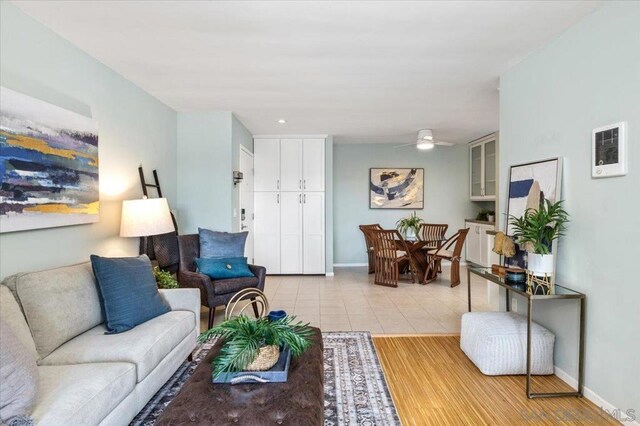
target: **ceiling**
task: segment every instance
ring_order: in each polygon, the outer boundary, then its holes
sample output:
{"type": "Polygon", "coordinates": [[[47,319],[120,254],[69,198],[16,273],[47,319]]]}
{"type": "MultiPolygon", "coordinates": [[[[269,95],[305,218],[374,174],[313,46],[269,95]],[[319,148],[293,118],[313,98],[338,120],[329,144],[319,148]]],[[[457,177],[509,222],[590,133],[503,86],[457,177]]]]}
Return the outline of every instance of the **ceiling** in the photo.
{"type": "Polygon", "coordinates": [[[437,138],[461,144],[498,129],[498,86],[501,73],[600,6],[601,2],[574,1],[362,2],[330,2],[96,1],[13,1],[15,5],[177,111],[225,110],[234,112],[253,134],[288,133],[333,134],[337,143],[379,142],[404,143],[414,141],[417,129],[432,128],[437,138]],[[276,123],[282,117],[287,124],[276,123]]]}

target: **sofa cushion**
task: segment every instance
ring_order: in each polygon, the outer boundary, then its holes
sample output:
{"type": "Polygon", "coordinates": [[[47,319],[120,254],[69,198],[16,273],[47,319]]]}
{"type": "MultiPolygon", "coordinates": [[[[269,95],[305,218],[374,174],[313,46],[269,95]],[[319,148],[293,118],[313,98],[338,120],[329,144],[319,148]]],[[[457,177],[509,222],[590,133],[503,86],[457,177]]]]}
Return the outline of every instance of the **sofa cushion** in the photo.
{"type": "Polygon", "coordinates": [[[108,258],[92,255],[90,256],[94,273],[97,280],[108,333],[120,333],[131,329],[151,319],[170,311],[169,305],[159,293],[149,258],[145,255],[137,257],[119,258],[108,258]]]}
{"type": "Polygon", "coordinates": [[[144,323],[124,333],[112,334],[105,334],[106,328],[103,324],[88,331],[66,343],[41,361],[41,365],[55,365],[79,363],[108,362],[130,362],[136,365],[138,382],[142,381],[159,363],[176,346],[190,333],[194,333],[195,321],[195,313],[188,311],[172,311],[144,323]]]}
{"type": "Polygon", "coordinates": [[[245,244],[249,232],[230,233],[214,231],[202,228],[198,228],[200,245],[200,258],[207,258],[240,257],[244,256],[245,244]]]}
{"type": "Polygon", "coordinates": [[[39,357],[32,336],[25,318],[19,305],[14,296],[11,292],[8,287],[4,285],[0,285],[0,317],[2,321],[7,323],[24,347],[23,354],[27,354],[36,361],[39,357]]]}
{"type": "Polygon", "coordinates": [[[257,277],[253,276],[249,277],[228,279],[217,280],[213,281],[214,293],[216,295],[220,295],[238,292],[243,289],[249,287],[257,287],[259,281],[257,277]]]}
{"type": "Polygon", "coordinates": [[[5,281],[16,297],[23,310],[39,355],[42,359],[65,342],[103,322],[97,288],[90,262],[37,272],[20,274],[5,281]]]}
{"type": "Polygon", "coordinates": [[[35,401],[38,377],[38,371],[35,357],[25,356],[25,347],[12,330],[8,323],[0,318],[0,422],[9,424],[18,417],[28,416],[35,401]]]}
{"type": "Polygon", "coordinates": [[[38,426],[81,425],[97,425],[132,392],[136,384],[136,370],[134,365],[130,363],[90,363],[86,364],[47,366],[38,366],[40,378],[37,401],[32,414],[38,426]]]}

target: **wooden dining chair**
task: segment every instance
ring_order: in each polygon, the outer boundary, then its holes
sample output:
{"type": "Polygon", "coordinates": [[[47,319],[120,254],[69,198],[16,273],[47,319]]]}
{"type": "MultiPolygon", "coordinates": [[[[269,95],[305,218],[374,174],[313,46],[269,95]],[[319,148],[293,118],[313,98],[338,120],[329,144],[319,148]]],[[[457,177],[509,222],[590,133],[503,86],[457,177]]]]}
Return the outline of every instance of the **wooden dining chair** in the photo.
{"type": "Polygon", "coordinates": [[[368,231],[373,230],[380,230],[383,228],[378,224],[371,224],[367,225],[359,225],[359,229],[363,232],[368,260],[368,273],[370,274],[374,273],[375,262],[374,258],[373,241],[372,236],[368,234],[368,231]]]}
{"type": "MultiPolygon", "coordinates": [[[[442,245],[445,239],[445,234],[448,228],[448,224],[436,224],[422,223],[420,227],[420,231],[418,235],[421,240],[425,242],[423,249],[427,251],[433,249],[439,249],[442,245]]],[[[439,263],[438,265],[438,272],[442,272],[439,263]]]]}
{"type": "Polygon", "coordinates": [[[464,229],[459,229],[458,232],[448,239],[438,248],[428,250],[428,253],[431,257],[432,267],[440,269],[441,260],[447,260],[451,262],[451,271],[450,275],[451,287],[457,286],[460,282],[460,276],[459,267],[462,250],[469,228],[464,229]]]}
{"type": "Polygon", "coordinates": [[[414,269],[408,248],[405,241],[397,230],[381,230],[371,229],[367,231],[371,236],[373,240],[374,256],[374,283],[380,285],[393,287],[397,287],[401,268],[403,264],[408,264],[412,282],[415,282],[414,269]]]}

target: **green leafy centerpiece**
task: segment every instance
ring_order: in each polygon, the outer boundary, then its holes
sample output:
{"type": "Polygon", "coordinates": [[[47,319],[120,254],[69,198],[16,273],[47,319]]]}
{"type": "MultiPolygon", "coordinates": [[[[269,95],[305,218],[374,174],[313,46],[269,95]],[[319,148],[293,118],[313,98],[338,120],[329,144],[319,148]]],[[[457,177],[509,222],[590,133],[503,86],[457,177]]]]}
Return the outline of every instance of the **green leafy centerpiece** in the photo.
{"type": "Polygon", "coordinates": [[[214,377],[222,374],[249,371],[266,371],[273,367],[278,360],[281,350],[288,350],[293,357],[297,357],[311,346],[311,338],[314,332],[309,325],[301,322],[294,323],[296,316],[286,316],[273,322],[267,318],[254,319],[244,315],[238,315],[202,333],[197,340],[201,342],[206,342],[216,337],[223,338],[223,343],[219,353],[212,363],[214,377]]]}
{"type": "Polygon", "coordinates": [[[419,233],[421,224],[424,222],[420,217],[418,217],[416,212],[413,212],[410,217],[401,219],[396,222],[396,226],[399,232],[407,239],[415,239],[419,233]]]}

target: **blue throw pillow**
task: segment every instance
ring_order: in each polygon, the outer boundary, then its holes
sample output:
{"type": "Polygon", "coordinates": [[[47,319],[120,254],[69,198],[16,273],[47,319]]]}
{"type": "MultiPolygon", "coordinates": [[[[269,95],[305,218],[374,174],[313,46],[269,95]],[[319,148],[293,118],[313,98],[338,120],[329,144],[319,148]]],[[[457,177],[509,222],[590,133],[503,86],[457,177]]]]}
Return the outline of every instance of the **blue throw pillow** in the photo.
{"type": "Polygon", "coordinates": [[[200,273],[207,275],[213,279],[225,279],[247,277],[254,277],[254,274],[249,270],[246,257],[235,257],[231,258],[196,258],[195,261],[200,273]]]}
{"type": "Polygon", "coordinates": [[[108,258],[91,255],[92,268],[97,281],[106,326],[109,334],[120,333],[131,329],[140,324],[170,311],[170,307],[158,290],[149,258],[145,255],[128,258],[108,258]]]}
{"type": "Polygon", "coordinates": [[[240,257],[244,256],[245,244],[248,232],[233,233],[219,232],[201,228],[198,227],[200,244],[200,258],[225,258],[240,257]]]}

